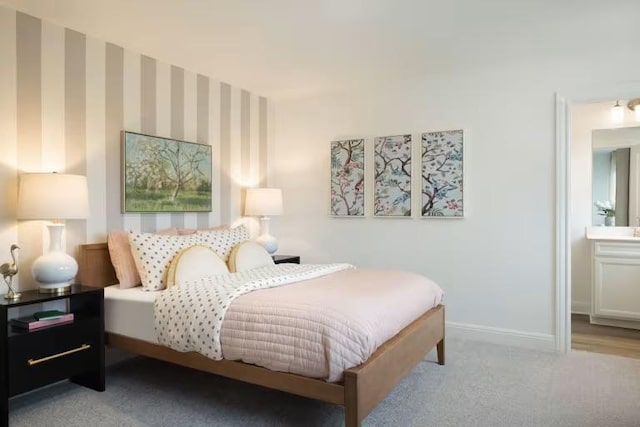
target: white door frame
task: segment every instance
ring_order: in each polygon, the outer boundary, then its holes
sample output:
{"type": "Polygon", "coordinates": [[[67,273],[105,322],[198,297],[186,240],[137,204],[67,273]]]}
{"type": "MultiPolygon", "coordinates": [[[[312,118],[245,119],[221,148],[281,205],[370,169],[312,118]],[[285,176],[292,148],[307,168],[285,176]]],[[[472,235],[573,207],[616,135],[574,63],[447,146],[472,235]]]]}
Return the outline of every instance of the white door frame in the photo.
{"type": "Polygon", "coordinates": [[[571,324],[570,320],[571,308],[571,231],[570,224],[571,214],[570,210],[571,200],[570,188],[571,184],[570,176],[571,172],[570,164],[571,160],[570,139],[570,113],[571,103],[562,95],[556,92],[556,232],[556,350],[563,353],[568,352],[571,347],[571,324]]]}
{"type": "Polygon", "coordinates": [[[575,104],[586,103],[604,102],[619,99],[626,99],[640,97],[640,80],[610,85],[598,85],[559,92],[555,95],[556,159],[556,268],[555,274],[556,286],[556,349],[560,352],[568,352],[571,348],[571,192],[571,137],[571,106],[575,104]]]}

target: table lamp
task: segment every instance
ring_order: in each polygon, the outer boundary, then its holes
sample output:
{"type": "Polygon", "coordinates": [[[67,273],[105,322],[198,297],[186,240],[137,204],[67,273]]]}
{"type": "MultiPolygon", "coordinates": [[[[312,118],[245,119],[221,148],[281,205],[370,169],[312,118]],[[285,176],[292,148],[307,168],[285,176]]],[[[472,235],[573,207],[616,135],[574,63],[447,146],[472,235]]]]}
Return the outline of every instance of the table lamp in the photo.
{"type": "Polygon", "coordinates": [[[283,210],[282,195],[281,189],[269,188],[250,188],[246,190],[245,211],[245,215],[256,216],[260,216],[261,226],[261,235],[255,240],[260,244],[271,254],[275,253],[278,247],[277,239],[269,233],[270,216],[274,216],[282,214],[283,210]]]}
{"type": "Polygon", "coordinates": [[[78,265],[75,259],[62,250],[62,235],[65,225],[61,220],[70,219],[86,219],[89,213],[87,180],[85,176],[53,173],[28,173],[20,176],[18,199],[18,219],[27,220],[53,220],[48,226],[50,237],[50,244],[48,252],[37,258],[32,265],[32,272],[41,292],[47,293],[61,293],[69,290],[72,282],[78,271],[78,265]]]}

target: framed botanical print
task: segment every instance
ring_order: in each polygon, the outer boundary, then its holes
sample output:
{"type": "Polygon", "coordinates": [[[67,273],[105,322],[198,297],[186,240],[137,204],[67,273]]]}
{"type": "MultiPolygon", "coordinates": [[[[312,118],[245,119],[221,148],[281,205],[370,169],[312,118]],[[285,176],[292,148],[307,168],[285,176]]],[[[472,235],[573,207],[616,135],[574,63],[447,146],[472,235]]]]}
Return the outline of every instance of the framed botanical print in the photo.
{"type": "Polygon", "coordinates": [[[422,175],[422,190],[421,213],[423,217],[464,217],[464,139],[463,130],[448,131],[426,132],[421,135],[422,175]]]}
{"type": "Polygon", "coordinates": [[[352,140],[331,141],[331,215],[336,216],[340,216],[363,217],[365,209],[365,191],[364,187],[365,177],[365,143],[364,139],[352,139],[352,140]]]}
{"type": "Polygon", "coordinates": [[[126,213],[135,212],[210,212],[212,208],[212,146],[125,131],[122,134],[122,211],[126,213]]]}
{"type": "Polygon", "coordinates": [[[376,137],[374,141],[374,161],[375,171],[374,180],[375,184],[374,193],[374,216],[396,216],[411,217],[411,202],[412,156],[411,152],[412,138],[410,134],[392,136],[376,137]]]}

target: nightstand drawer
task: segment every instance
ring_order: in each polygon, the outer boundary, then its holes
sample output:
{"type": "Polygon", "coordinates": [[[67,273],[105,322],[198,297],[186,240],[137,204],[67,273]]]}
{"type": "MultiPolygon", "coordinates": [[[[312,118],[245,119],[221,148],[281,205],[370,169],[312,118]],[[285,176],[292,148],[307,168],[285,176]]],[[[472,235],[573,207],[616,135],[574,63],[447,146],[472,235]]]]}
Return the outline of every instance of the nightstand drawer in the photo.
{"type": "Polygon", "coordinates": [[[11,336],[8,344],[10,349],[8,362],[9,386],[9,395],[12,396],[31,389],[86,372],[88,367],[95,366],[99,357],[101,320],[97,318],[84,318],[75,320],[72,324],[58,326],[11,336]]]}

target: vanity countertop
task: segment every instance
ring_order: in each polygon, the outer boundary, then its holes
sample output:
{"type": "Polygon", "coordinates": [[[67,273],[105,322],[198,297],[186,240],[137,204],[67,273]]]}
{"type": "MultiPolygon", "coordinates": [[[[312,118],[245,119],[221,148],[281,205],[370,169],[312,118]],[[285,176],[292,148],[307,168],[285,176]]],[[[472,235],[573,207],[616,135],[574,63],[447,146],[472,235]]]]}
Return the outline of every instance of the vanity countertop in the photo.
{"type": "Polygon", "coordinates": [[[586,232],[586,238],[590,240],[603,240],[612,241],[635,242],[640,242],[640,228],[636,233],[637,227],[611,227],[599,226],[597,227],[587,227],[586,232]]]}

